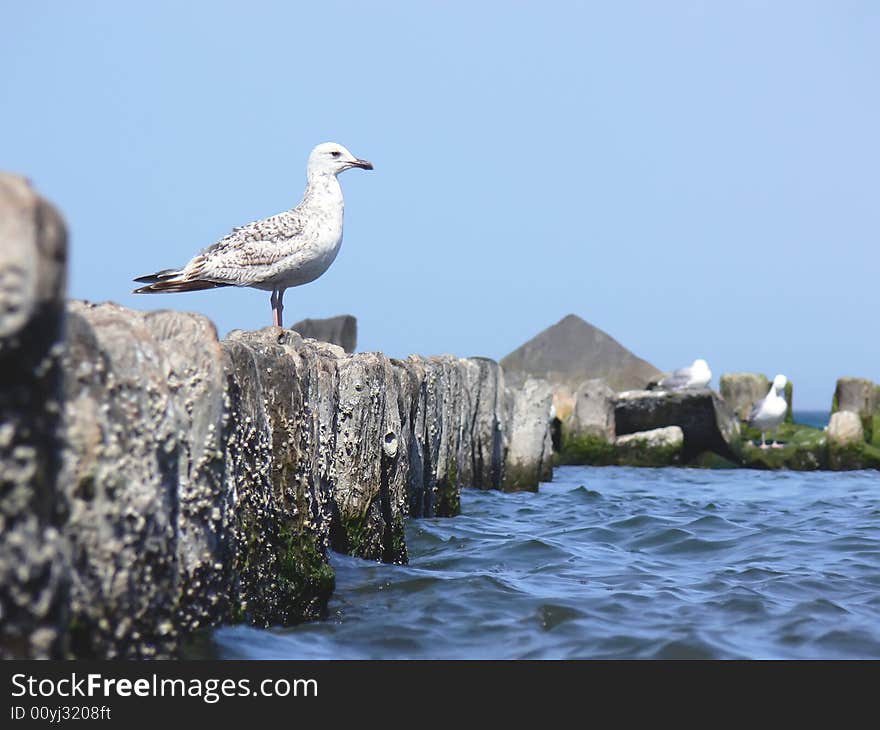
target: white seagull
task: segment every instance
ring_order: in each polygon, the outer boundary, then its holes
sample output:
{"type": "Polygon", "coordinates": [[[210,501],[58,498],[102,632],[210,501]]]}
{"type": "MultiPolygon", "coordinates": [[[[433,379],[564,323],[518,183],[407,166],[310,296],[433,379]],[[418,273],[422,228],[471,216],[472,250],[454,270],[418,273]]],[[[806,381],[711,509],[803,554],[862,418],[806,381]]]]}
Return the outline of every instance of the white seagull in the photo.
{"type": "Polygon", "coordinates": [[[711,380],[712,374],[707,363],[704,359],[696,359],[690,367],[681,368],[675,371],[669,376],[659,381],[658,387],[668,390],[679,390],[695,388],[705,388],[711,380]]]}
{"type": "Polygon", "coordinates": [[[342,241],[344,201],[337,175],[350,168],[373,169],[372,163],[356,157],[342,145],[330,142],[317,145],[308,157],[306,189],[301,202],[292,209],[235,229],[221,240],[198,254],[180,269],[168,269],[134,280],[148,285],[137,289],[133,293],[168,293],[194,291],[228,286],[249,287],[270,291],[274,326],[282,326],[283,296],[286,289],[306,284],[320,277],[335,260],[342,241]]]}
{"type": "MultiPolygon", "coordinates": [[[[783,421],[787,411],[787,403],[783,393],[788,380],[784,375],[776,374],[767,396],[754,404],[749,415],[749,424],[761,430],[761,448],[766,449],[765,431],[776,431],[783,421]]],[[[775,436],[772,448],[782,448],[782,445],[777,443],[775,436]]]]}

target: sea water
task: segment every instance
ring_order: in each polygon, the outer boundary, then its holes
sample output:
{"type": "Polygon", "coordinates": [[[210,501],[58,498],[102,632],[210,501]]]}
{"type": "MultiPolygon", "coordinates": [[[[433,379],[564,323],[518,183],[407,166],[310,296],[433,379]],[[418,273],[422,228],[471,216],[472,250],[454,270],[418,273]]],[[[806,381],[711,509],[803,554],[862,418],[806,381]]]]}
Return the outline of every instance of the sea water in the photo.
{"type": "Polygon", "coordinates": [[[407,566],[384,565],[333,554],[338,581],[327,621],[263,630],[242,626],[217,629],[196,654],[229,658],[421,658],[880,658],[880,472],[831,472],[563,467],[536,493],[502,493],[463,489],[460,517],[410,520],[406,529],[410,560],[407,566]]]}

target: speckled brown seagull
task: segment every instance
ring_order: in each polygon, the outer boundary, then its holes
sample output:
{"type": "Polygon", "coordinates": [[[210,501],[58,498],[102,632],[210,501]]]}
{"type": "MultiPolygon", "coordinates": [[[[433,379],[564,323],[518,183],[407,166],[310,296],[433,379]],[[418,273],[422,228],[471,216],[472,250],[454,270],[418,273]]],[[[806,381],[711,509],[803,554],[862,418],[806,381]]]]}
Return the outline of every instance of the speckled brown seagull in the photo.
{"type": "Polygon", "coordinates": [[[137,289],[133,293],[169,293],[195,291],[229,286],[250,287],[270,291],[274,325],[282,326],[283,296],[286,289],[306,284],[320,277],[335,260],[342,241],[344,201],[337,174],[350,168],[374,169],[371,163],[357,158],[341,145],[334,143],[323,143],[315,147],[309,156],[307,168],[307,186],[302,200],[295,208],[235,229],[228,235],[193,258],[182,269],[168,269],[134,280],[147,285],[137,289]]]}

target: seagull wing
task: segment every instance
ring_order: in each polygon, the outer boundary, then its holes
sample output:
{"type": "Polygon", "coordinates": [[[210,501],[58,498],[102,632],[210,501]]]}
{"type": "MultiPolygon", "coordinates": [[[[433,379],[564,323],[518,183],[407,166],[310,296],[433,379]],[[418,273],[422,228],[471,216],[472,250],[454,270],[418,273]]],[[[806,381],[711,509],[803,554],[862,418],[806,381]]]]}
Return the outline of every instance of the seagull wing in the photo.
{"type": "Polygon", "coordinates": [[[691,368],[682,368],[675,371],[669,376],[660,381],[659,385],[663,388],[670,389],[676,389],[685,387],[690,382],[691,376],[691,368]]]}
{"type": "Polygon", "coordinates": [[[225,286],[248,286],[261,282],[271,275],[274,265],[283,259],[307,253],[309,242],[304,235],[305,226],[302,214],[297,208],[236,228],[226,236],[194,257],[180,270],[168,269],[135,280],[148,285],[134,291],[136,293],[154,293],[188,291],[225,286]]]}
{"type": "Polygon", "coordinates": [[[761,399],[753,404],[749,413],[748,419],[749,423],[753,422],[760,412],[764,404],[765,399],[761,399]]]}
{"type": "Polygon", "coordinates": [[[309,244],[303,236],[304,227],[301,219],[294,210],[266,218],[235,229],[231,233],[196,256],[180,272],[181,277],[187,280],[204,280],[235,285],[246,285],[260,281],[267,276],[272,266],[280,261],[294,255],[309,244]]]}

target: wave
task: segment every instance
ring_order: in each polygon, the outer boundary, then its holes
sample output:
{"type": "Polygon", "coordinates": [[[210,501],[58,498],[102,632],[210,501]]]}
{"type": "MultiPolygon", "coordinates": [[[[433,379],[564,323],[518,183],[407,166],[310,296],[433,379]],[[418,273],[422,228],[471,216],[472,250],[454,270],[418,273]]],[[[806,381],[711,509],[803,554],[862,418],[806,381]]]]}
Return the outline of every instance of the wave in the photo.
{"type": "Polygon", "coordinates": [[[411,520],[406,527],[410,566],[389,566],[332,554],[338,580],[327,621],[265,630],[233,626],[214,631],[198,653],[233,658],[612,658],[673,659],[762,658],[880,658],[880,528],[874,519],[880,512],[880,490],[860,472],[815,474],[564,467],[538,494],[497,494],[464,490],[461,518],[411,520]]]}

